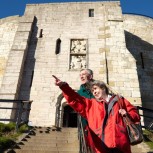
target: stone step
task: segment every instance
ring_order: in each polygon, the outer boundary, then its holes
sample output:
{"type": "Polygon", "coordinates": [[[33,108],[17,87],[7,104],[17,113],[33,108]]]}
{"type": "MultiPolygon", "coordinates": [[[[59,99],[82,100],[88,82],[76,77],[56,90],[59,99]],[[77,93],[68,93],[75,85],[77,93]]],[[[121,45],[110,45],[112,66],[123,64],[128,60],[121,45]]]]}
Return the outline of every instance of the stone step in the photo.
{"type": "MultiPolygon", "coordinates": [[[[17,147],[20,146],[18,147],[27,146],[46,146],[57,147],[58,143],[42,142],[30,142],[29,144],[29,141],[24,141],[23,143],[23,141],[19,143],[18,142],[17,147]]],[[[68,144],[63,144],[66,145],[68,144]]],[[[62,144],[61,143],[61,145],[62,145],[62,144]]]]}
{"type": "Polygon", "coordinates": [[[33,134],[30,135],[29,133],[29,136],[37,136],[35,135],[42,136],[42,135],[49,136],[62,136],[60,137],[64,136],[73,137],[78,135],[78,133],[67,133],[57,132],[43,133],[35,132],[35,134],[31,135],[33,134]]]}
{"type": "Polygon", "coordinates": [[[29,136],[32,135],[43,135],[48,136],[46,135],[51,136],[52,135],[53,136],[57,135],[62,136],[69,136],[69,137],[73,136],[73,137],[78,135],[78,133],[76,132],[71,133],[69,132],[63,132],[65,133],[61,132],[54,132],[50,131],[52,132],[40,131],[42,132],[38,131],[34,131],[31,135],[30,133],[29,136]]]}
{"type": "MultiPolygon", "coordinates": [[[[79,151],[47,151],[33,150],[32,151],[26,150],[15,150],[15,153],[79,153],[79,151]]],[[[13,151],[12,153],[14,153],[13,151]]]]}
{"type": "Polygon", "coordinates": [[[25,138],[30,138],[34,137],[32,138],[37,137],[42,137],[51,138],[49,137],[56,138],[61,138],[61,139],[65,137],[66,138],[78,138],[78,135],[75,134],[69,135],[56,134],[50,135],[46,134],[48,135],[44,134],[36,134],[38,135],[30,136],[30,135],[25,138]]]}
{"type": "Polygon", "coordinates": [[[69,132],[77,132],[79,130],[76,128],[71,129],[73,128],[63,128],[59,130],[56,130],[44,128],[40,128],[38,129],[32,129],[36,131],[36,130],[41,131],[39,130],[46,131],[54,131],[52,132],[56,131],[69,132]]]}
{"type": "Polygon", "coordinates": [[[69,127],[63,127],[62,126],[61,131],[78,131],[78,128],[74,127],[75,128],[71,127],[73,128],[69,127]]]}
{"type": "Polygon", "coordinates": [[[132,153],[153,153],[153,150],[150,149],[148,145],[143,142],[137,145],[131,146],[132,153]]]}
{"type": "Polygon", "coordinates": [[[36,127],[35,129],[31,130],[30,134],[26,135],[23,139],[23,137],[19,140],[21,140],[12,151],[13,152],[6,152],[9,153],[79,153],[79,146],[78,133],[78,129],[76,128],[63,128],[58,131],[56,131],[57,129],[53,131],[52,130],[54,129],[47,127],[36,127]]]}
{"type": "MultiPolygon", "coordinates": [[[[31,143],[32,142],[38,142],[43,143],[44,142],[57,143],[63,143],[61,144],[68,143],[76,143],[79,141],[75,139],[66,139],[66,138],[62,140],[58,139],[60,140],[55,139],[47,138],[49,139],[45,138],[40,139],[34,138],[36,139],[28,139],[24,140],[31,143]]],[[[24,142],[25,141],[23,141],[23,142],[24,142]]]]}
{"type": "Polygon", "coordinates": [[[42,127],[40,128],[34,128],[33,131],[46,132],[44,131],[49,132],[54,132],[57,131],[55,132],[69,133],[77,133],[78,131],[78,129],[76,128],[63,128],[59,130],[54,130],[51,128],[42,127]]]}
{"type": "Polygon", "coordinates": [[[47,142],[47,140],[51,141],[56,140],[54,141],[61,140],[69,140],[67,141],[72,140],[78,140],[78,138],[77,137],[73,137],[59,136],[43,136],[45,137],[41,136],[34,136],[32,137],[26,138],[27,142],[29,140],[37,140],[35,139],[40,140],[46,140],[47,142]]]}
{"type": "Polygon", "coordinates": [[[70,146],[65,147],[65,146],[58,147],[46,146],[19,146],[21,147],[15,150],[21,149],[24,150],[36,150],[51,151],[75,151],[73,150],[78,151],[79,151],[79,148],[78,147],[70,146]]]}
{"type": "Polygon", "coordinates": [[[57,144],[55,145],[59,144],[64,145],[69,144],[74,145],[72,144],[77,144],[80,142],[78,140],[71,142],[73,141],[39,141],[35,140],[37,141],[29,140],[27,141],[22,141],[17,144],[21,145],[34,144],[39,144],[46,145],[44,144],[48,145],[51,144],[49,145],[54,145],[57,144]]]}
{"type": "Polygon", "coordinates": [[[65,144],[57,143],[47,143],[43,142],[45,143],[37,142],[39,143],[33,142],[28,143],[30,142],[25,142],[23,143],[19,143],[18,145],[19,147],[26,146],[33,146],[38,147],[36,146],[40,147],[39,146],[49,147],[47,146],[54,147],[64,147],[62,146],[67,147],[71,147],[71,146],[75,147],[79,147],[79,142],[75,143],[69,143],[65,144]]]}
{"type": "Polygon", "coordinates": [[[68,140],[73,139],[77,140],[78,138],[78,136],[67,137],[65,136],[54,136],[52,135],[49,136],[47,135],[48,136],[44,135],[40,136],[42,135],[38,135],[36,136],[26,137],[25,139],[29,140],[27,139],[34,139],[32,140],[37,139],[47,139],[60,140],[64,140],[64,139],[68,140]]]}

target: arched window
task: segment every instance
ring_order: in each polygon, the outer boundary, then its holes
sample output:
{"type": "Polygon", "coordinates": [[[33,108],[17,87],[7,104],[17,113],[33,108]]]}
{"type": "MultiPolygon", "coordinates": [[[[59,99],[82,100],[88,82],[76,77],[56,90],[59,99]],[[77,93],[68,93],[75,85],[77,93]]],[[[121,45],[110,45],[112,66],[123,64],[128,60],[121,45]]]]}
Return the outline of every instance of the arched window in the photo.
{"type": "Polygon", "coordinates": [[[55,54],[59,54],[61,49],[61,39],[59,37],[56,41],[56,47],[55,54]]]}

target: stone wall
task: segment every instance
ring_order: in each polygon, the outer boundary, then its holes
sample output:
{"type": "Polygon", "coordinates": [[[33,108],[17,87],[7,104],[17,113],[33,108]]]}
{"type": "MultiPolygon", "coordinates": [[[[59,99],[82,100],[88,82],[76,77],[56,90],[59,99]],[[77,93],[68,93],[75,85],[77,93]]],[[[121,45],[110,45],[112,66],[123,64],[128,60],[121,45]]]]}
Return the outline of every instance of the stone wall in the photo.
{"type": "Polygon", "coordinates": [[[117,7],[116,4],[107,3],[105,7],[106,18],[105,25],[105,36],[106,44],[105,51],[104,49],[107,65],[107,70],[106,72],[108,85],[109,84],[115,92],[119,93],[125,97],[135,105],[141,105],[140,93],[138,81],[138,77],[136,71],[136,66],[134,58],[132,57],[130,52],[126,49],[125,39],[124,28],[123,18],[121,10],[121,8],[117,7]]]}
{"type": "MultiPolygon", "coordinates": [[[[141,95],[142,105],[143,106],[147,108],[152,108],[153,106],[152,99],[153,101],[153,94],[152,90],[153,86],[153,66],[152,68],[153,62],[153,19],[147,17],[136,15],[124,15],[124,25],[126,42],[126,46],[131,55],[132,55],[136,62],[137,73],[140,90],[141,95]]],[[[133,85],[136,82],[132,82],[133,85]]]]}
{"type": "MultiPolygon", "coordinates": [[[[68,82],[75,89],[79,89],[79,71],[73,71],[69,70],[70,58],[70,51],[71,39],[84,39],[88,41],[87,60],[87,67],[94,70],[94,78],[96,79],[103,80],[109,84],[110,84],[113,89],[120,93],[128,99],[134,104],[141,105],[138,79],[136,71],[135,61],[126,48],[123,24],[123,18],[121,8],[119,2],[96,2],[92,3],[62,3],[27,5],[25,12],[25,15],[36,16],[37,20],[37,26],[36,24],[37,32],[35,33],[36,39],[36,47],[29,52],[33,51],[34,58],[33,63],[34,67],[33,80],[30,90],[30,99],[34,100],[31,113],[30,118],[34,125],[45,125],[49,124],[54,125],[55,121],[56,107],[57,100],[61,92],[58,88],[54,86],[54,80],[51,75],[57,75],[61,79],[68,82]],[[60,54],[55,55],[56,45],[56,40],[61,39],[61,50],[60,54]],[[94,17],[88,17],[89,9],[94,9],[94,17]],[[128,82],[135,82],[135,86],[134,86],[128,82]],[[43,37],[39,38],[41,34],[43,37]],[[130,60],[131,65],[128,64],[130,60]]],[[[24,94],[29,91],[23,90],[24,94]]]]}
{"type": "MultiPolygon", "coordinates": [[[[31,29],[33,22],[34,17],[27,17],[23,16],[18,19],[18,24],[13,24],[10,26],[7,27],[14,30],[12,31],[14,31],[12,35],[13,39],[11,41],[11,32],[7,31],[7,34],[5,35],[9,36],[5,40],[8,44],[10,40],[10,45],[9,52],[5,55],[7,55],[7,62],[5,68],[5,72],[3,75],[3,77],[0,90],[0,99],[11,99],[11,100],[15,99],[19,99],[19,93],[21,85],[22,80],[22,76],[24,69],[24,65],[28,48],[28,43],[30,39],[31,31],[31,29]]],[[[14,110],[7,109],[9,110],[7,110],[3,109],[5,110],[0,112],[3,116],[3,118],[7,119],[11,118],[13,119],[16,115],[16,111],[14,110]]],[[[1,106],[6,107],[6,106],[11,108],[12,107],[16,107],[16,104],[10,103],[1,103],[1,106]]],[[[5,20],[3,24],[7,24],[5,20]]]]}
{"type": "Polygon", "coordinates": [[[14,39],[18,26],[19,18],[18,16],[11,16],[13,17],[9,17],[2,19],[0,19],[0,88],[1,86],[2,79],[5,71],[5,69],[8,58],[9,53],[11,49],[14,39]]]}
{"type": "MultiPolygon", "coordinates": [[[[9,56],[10,51],[13,44],[14,39],[18,26],[19,21],[19,17],[17,16],[11,16],[13,17],[9,17],[2,19],[0,19],[0,87],[2,87],[2,83],[4,75],[5,75],[6,67],[9,56]]],[[[0,110],[0,118],[7,119],[9,119],[11,115],[12,111],[13,110],[7,110],[3,109],[5,110],[0,110]]],[[[12,104],[8,103],[2,103],[1,101],[0,106],[1,107],[12,107],[12,104]]],[[[9,98],[7,96],[3,98],[5,99],[9,98]]],[[[0,92],[0,96],[2,99],[2,95],[0,92]]]]}
{"type": "Polygon", "coordinates": [[[52,74],[57,76],[64,81],[67,81],[74,89],[78,89],[80,84],[79,79],[79,70],[75,71],[69,69],[70,57],[70,45],[71,39],[86,39],[88,44],[87,49],[88,54],[87,56],[88,62],[87,64],[89,68],[93,69],[95,74],[95,78],[100,78],[104,79],[106,77],[104,75],[99,73],[100,67],[104,67],[100,63],[101,60],[104,59],[104,55],[101,53],[99,53],[99,48],[104,48],[105,40],[98,37],[101,35],[101,28],[104,27],[104,22],[105,18],[104,11],[104,6],[100,3],[60,3],[58,4],[51,4],[31,5],[27,5],[25,15],[35,15],[37,19],[37,42],[36,49],[34,54],[35,62],[33,79],[30,96],[30,99],[34,100],[32,106],[32,110],[30,115],[30,119],[34,124],[39,125],[54,125],[55,121],[56,107],[57,99],[61,92],[54,84],[54,79],[52,78],[52,74]],[[56,41],[59,37],[61,41],[61,50],[59,54],[55,54],[56,45],[56,41]],[[95,17],[88,17],[89,9],[91,8],[95,10],[95,17]],[[43,37],[39,39],[40,32],[43,28],[43,37]]]}

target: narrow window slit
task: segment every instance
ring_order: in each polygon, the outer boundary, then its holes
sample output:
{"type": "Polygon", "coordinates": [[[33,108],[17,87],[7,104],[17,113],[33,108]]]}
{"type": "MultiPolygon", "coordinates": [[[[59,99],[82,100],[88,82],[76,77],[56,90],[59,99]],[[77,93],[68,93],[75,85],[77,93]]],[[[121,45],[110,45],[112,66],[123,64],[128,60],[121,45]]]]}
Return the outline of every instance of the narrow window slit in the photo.
{"type": "Polygon", "coordinates": [[[40,30],[39,38],[42,38],[43,36],[43,29],[40,30]]]}
{"type": "Polygon", "coordinates": [[[61,49],[61,39],[59,37],[56,41],[56,48],[55,53],[56,55],[60,53],[61,49]]]}
{"type": "Polygon", "coordinates": [[[89,9],[89,17],[94,17],[94,9],[89,9]]]}

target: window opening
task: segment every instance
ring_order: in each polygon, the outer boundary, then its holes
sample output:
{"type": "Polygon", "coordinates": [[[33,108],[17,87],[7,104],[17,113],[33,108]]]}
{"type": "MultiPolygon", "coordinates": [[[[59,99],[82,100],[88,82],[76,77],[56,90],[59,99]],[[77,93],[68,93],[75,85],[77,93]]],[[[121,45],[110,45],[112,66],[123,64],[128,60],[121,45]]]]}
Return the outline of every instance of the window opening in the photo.
{"type": "Polygon", "coordinates": [[[43,36],[43,29],[41,29],[40,32],[39,38],[42,38],[43,36]]]}
{"type": "Polygon", "coordinates": [[[56,55],[60,53],[61,47],[61,39],[59,37],[56,41],[56,48],[55,53],[56,55]]]}
{"type": "Polygon", "coordinates": [[[63,127],[77,127],[77,114],[70,106],[66,106],[64,107],[63,122],[63,127]]]}
{"type": "Polygon", "coordinates": [[[94,9],[89,9],[89,17],[94,17],[94,9]]]}

